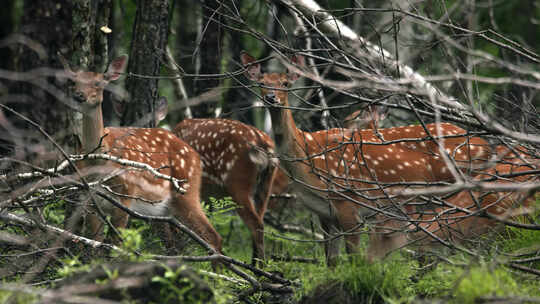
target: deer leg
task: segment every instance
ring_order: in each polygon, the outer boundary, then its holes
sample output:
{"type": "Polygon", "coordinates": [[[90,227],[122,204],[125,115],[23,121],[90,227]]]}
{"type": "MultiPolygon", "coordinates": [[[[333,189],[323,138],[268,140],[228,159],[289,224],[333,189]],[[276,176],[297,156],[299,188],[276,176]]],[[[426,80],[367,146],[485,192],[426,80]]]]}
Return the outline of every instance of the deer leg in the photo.
{"type": "Polygon", "coordinates": [[[269,168],[270,172],[269,175],[264,179],[263,184],[263,191],[262,195],[258,195],[259,198],[260,196],[260,202],[261,204],[258,209],[258,216],[262,219],[264,219],[264,215],[267,209],[268,205],[273,189],[275,179],[279,168],[276,166],[269,168]]]}
{"type": "MultiPolygon", "coordinates": [[[[122,210],[123,209],[118,208],[114,208],[111,217],[111,222],[114,228],[118,229],[122,229],[126,228],[128,222],[129,216],[130,215],[122,210]]],[[[112,233],[112,242],[116,244],[118,244],[122,242],[122,240],[119,235],[118,236],[115,232],[113,235],[112,233]]],[[[129,208],[131,201],[131,199],[122,199],[121,202],[123,205],[129,208]]]]}
{"type": "Polygon", "coordinates": [[[358,247],[360,239],[360,235],[358,232],[359,228],[359,223],[358,206],[353,203],[346,201],[338,201],[333,203],[336,209],[337,217],[339,224],[344,232],[346,232],[345,239],[346,243],[346,247],[347,253],[352,254],[358,252],[358,247]]]}
{"type": "Polygon", "coordinates": [[[97,215],[92,213],[88,213],[87,215],[87,219],[90,230],[90,237],[96,240],[96,241],[103,242],[104,238],[104,224],[97,215]]]}
{"type": "Polygon", "coordinates": [[[165,250],[167,254],[172,255],[177,254],[182,251],[185,247],[188,241],[187,237],[174,225],[166,222],[153,222],[151,226],[153,231],[158,235],[164,244],[165,250]]]}
{"type": "Polygon", "coordinates": [[[406,233],[400,230],[407,228],[403,225],[403,222],[395,219],[389,219],[383,215],[377,215],[377,222],[381,223],[382,227],[378,227],[370,234],[369,245],[367,251],[367,259],[369,263],[383,258],[394,250],[406,245],[408,241],[406,233]]]}
{"type": "Polygon", "coordinates": [[[236,191],[233,195],[233,200],[238,203],[240,207],[237,211],[239,215],[250,231],[252,235],[253,252],[252,255],[252,264],[254,264],[258,261],[264,261],[265,257],[264,248],[264,224],[262,219],[255,210],[253,201],[250,194],[245,191],[240,192],[236,191]]]}
{"type": "Polygon", "coordinates": [[[337,224],[335,220],[327,217],[321,217],[320,215],[319,219],[321,224],[321,228],[323,229],[325,236],[328,240],[324,243],[326,260],[326,264],[331,267],[335,267],[337,264],[337,257],[339,254],[339,238],[335,238],[336,234],[340,232],[336,224],[337,224]]]}
{"type": "Polygon", "coordinates": [[[171,212],[174,216],[200,236],[203,239],[213,248],[218,252],[221,253],[222,245],[222,241],[221,237],[213,227],[206,216],[202,208],[198,191],[192,191],[185,194],[175,194],[171,212]]]}

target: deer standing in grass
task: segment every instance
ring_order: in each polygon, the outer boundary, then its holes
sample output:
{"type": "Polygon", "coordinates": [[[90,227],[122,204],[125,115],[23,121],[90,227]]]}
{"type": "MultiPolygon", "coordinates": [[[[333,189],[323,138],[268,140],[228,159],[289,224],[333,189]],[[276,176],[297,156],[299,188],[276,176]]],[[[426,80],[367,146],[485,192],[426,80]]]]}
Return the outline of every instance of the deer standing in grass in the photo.
{"type": "MultiPolygon", "coordinates": [[[[112,161],[95,161],[84,163],[85,169],[98,169],[99,173],[109,174],[120,169],[126,170],[108,182],[108,186],[124,206],[145,215],[163,216],[172,215],[185,224],[205,240],[217,251],[221,252],[221,238],[205,215],[200,204],[201,164],[199,154],[172,133],[164,129],[152,128],[104,127],[102,113],[103,91],[110,81],[118,80],[125,68],[128,57],[124,55],[112,61],[105,74],[85,71],[73,71],[65,59],[61,58],[67,76],[73,80],[75,85],[74,99],[79,102],[83,118],[82,153],[98,152],[133,161],[145,163],[162,173],[187,182],[181,185],[187,192],[183,194],[178,192],[168,180],[160,179],[148,172],[122,166],[112,161]]],[[[125,228],[129,215],[118,208],[106,208],[112,215],[112,222],[115,227],[125,228]]],[[[90,216],[90,224],[93,235],[103,240],[102,225],[96,216],[90,216]]],[[[103,207],[112,207],[111,203],[103,207]]]]}
{"type": "MultiPolygon", "coordinates": [[[[405,182],[417,182],[453,181],[455,172],[445,161],[442,152],[452,156],[458,168],[470,169],[472,163],[486,159],[490,153],[486,142],[480,138],[467,136],[465,130],[448,123],[436,124],[429,124],[425,130],[422,126],[409,126],[375,130],[361,130],[333,129],[314,132],[304,132],[296,127],[288,102],[288,90],[290,85],[300,77],[295,73],[261,73],[260,64],[251,56],[246,53],[241,53],[241,60],[246,70],[246,76],[260,86],[262,98],[268,106],[271,115],[273,131],[281,165],[297,183],[293,184],[295,195],[304,205],[318,215],[323,229],[331,236],[345,231],[346,248],[349,253],[356,252],[359,242],[358,230],[362,223],[359,217],[359,211],[374,208],[381,212],[384,205],[393,205],[392,201],[381,199],[374,202],[366,196],[385,195],[379,186],[390,185],[405,182]],[[442,142],[436,134],[447,136],[442,142]]],[[[336,238],[330,238],[325,244],[325,251],[328,265],[335,265],[339,249],[336,238]]],[[[375,242],[391,242],[392,239],[371,238],[367,255],[370,260],[380,258],[378,251],[372,250],[375,242]]],[[[304,65],[304,59],[300,56],[293,56],[291,61],[301,69],[304,65]]]]}
{"type": "MultiPolygon", "coordinates": [[[[203,166],[203,197],[208,196],[230,195],[239,206],[237,212],[250,231],[252,236],[253,247],[252,262],[265,259],[264,246],[264,215],[268,207],[276,202],[269,196],[274,195],[278,196],[286,192],[290,181],[288,177],[271,158],[274,153],[275,145],[273,141],[267,134],[252,126],[233,120],[217,119],[185,119],[176,125],[173,132],[190,145],[200,154],[203,166]]],[[[354,126],[360,128],[374,125],[373,119],[377,119],[376,124],[383,117],[376,108],[368,114],[357,113],[354,126]]],[[[156,121],[163,119],[167,114],[167,102],[163,100],[156,108],[158,114],[156,121]]]]}
{"type": "Polygon", "coordinates": [[[203,167],[203,190],[204,196],[230,195],[239,206],[237,210],[238,214],[251,232],[253,246],[252,263],[265,259],[264,246],[264,217],[271,194],[284,194],[289,183],[289,179],[271,158],[274,153],[274,143],[268,135],[254,127],[237,121],[226,119],[186,119],[176,125],[174,133],[193,147],[201,156],[203,167]]]}

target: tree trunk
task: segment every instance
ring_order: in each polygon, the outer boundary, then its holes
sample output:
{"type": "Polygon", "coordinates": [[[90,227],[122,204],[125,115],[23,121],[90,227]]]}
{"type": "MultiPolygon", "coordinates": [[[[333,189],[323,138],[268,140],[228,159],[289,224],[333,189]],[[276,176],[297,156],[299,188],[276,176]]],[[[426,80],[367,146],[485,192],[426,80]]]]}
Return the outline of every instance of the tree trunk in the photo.
{"type": "MultiPolygon", "coordinates": [[[[15,25],[15,21],[13,17],[14,13],[14,0],[4,0],[2,3],[2,10],[0,10],[0,41],[6,38],[13,33],[15,25]]],[[[0,49],[0,68],[9,70],[13,69],[13,58],[11,53],[10,48],[3,46],[0,49]]]]}
{"type": "MultiPolygon", "coordinates": [[[[128,69],[128,73],[153,77],[160,75],[161,58],[164,56],[168,35],[168,0],[137,0],[137,7],[136,17],[133,29],[133,35],[128,69]]],[[[156,124],[154,116],[154,104],[158,96],[158,78],[143,78],[137,76],[128,78],[125,85],[130,97],[129,105],[123,114],[122,121],[122,125],[130,125],[152,127],[156,124]]]]}
{"type": "MultiPolygon", "coordinates": [[[[254,121],[250,114],[252,111],[244,111],[240,112],[234,110],[241,108],[245,108],[249,106],[251,92],[238,88],[234,88],[232,89],[228,89],[225,94],[225,101],[222,105],[222,112],[228,114],[228,118],[239,120],[252,125],[254,121]]],[[[236,31],[228,31],[228,46],[227,50],[230,55],[226,70],[231,72],[237,70],[239,67],[238,62],[241,51],[245,50],[242,37],[242,34],[236,31]]],[[[239,86],[234,79],[227,79],[224,87],[239,86]]],[[[227,24],[233,29],[236,25],[234,20],[226,20],[227,24]]],[[[242,0],[236,2],[237,7],[241,8],[244,4],[242,0]]]]}
{"type": "MultiPolygon", "coordinates": [[[[100,28],[106,26],[110,15],[110,8],[112,4],[110,0],[95,1],[89,0],[77,0],[73,2],[72,17],[72,29],[73,31],[70,51],[71,55],[66,57],[71,58],[70,65],[83,70],[98,72],[103,72],[108,60],[108,52],[107,33],[100,28]]],[[[71,220],[64,222],[65,226],[69,231],[79,232],[77,229],[84,226],[80,221],[79,215],[82,209],[76,210],[73,204],[66,204],[66,218],[71,220]]],[[[82,134],[82,114],[74,114],[71,118],[77,145],[77,150],[80,151],[81,138],[82,134]]],[[[108,94],[104,97],[111,97],[108,94]]]]}
{"type": "MultiPolygon", "coordinates": [[[[176,0],[176,5],[175,9],[178,20],[173,31],[176,33],[175,47],[171,48],[175,62],[181,67],[186,74],[196,74],[195,61],[193,55],[196,46],[197,34],[198,33],[196,24],[199,17],[200,4],[195,1],[187,0],[176,0]]],[[[168,115],[168,120],[173,125],[184,119],[184,110],[180,111],[171,111],[168,115]]],[[[182,79],[188,97],[193,96],[194,89],[191,77],[182,79]]],[[[184,102],[180,99],[176,99],[172,102],[179,104],[184,102]]]]}
{"type": "MultiPolygon", "coordinates": [[[[221,70],[221,50],[222,32],[220,26],[221,18],[219,10],[220,6],[220,1],[212,0],[204,0],[202,3],[202,30],[199,36],[197,50],[200,57],[200,65],[197,74],[209,75],[210,74],[219,74],[221,70]]],[[[209,78],[203,78],[195,79],[195,95],[198,95],[218,86],[221,83],[217,77],[209,78]]],[[[213,113],[215,108],[215,104],[208,104],[206,103],[192,108],[194,117],[214,117],[213,113]]]]}

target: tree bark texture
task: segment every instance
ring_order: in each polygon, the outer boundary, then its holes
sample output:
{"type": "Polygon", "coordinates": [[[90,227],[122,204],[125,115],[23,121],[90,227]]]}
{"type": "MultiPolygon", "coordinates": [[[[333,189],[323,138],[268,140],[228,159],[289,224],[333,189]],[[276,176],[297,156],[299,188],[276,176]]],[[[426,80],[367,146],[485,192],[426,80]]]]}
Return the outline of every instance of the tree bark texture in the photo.
{"type": "Polygon", "coordinates": [[[126,84],[126,88],[130,96],[130,100],[125,109],[122,119],[122,125],[154,127],[156,123],[152,113],[154,113],[154,104],[158,96],[158,79],[153,77],[160,75],[161,58],[164,56],[168,35],[168,0],[138,0],[135,22],[133,28],[133,34],[128,69],[128,73],[139,75],[150,76],[150,78],[146,78],[135,76],[128,77],[126,84]]]}
{"type": "MultiPolygon", "coordinates": [[[[200,68],[198,74],[206,75],[219,74],[221,70],[221,45],[222,39],[221,22],[221,18],[218,12],[220,8],[220,1],[210,0],[204,0],[202,3],[202,30],[198,41],[199,43],[197,48],[200,58],[200,68]]],[[[219,86],[220,80],[216,77],[206,77],[195,79],[194,87],[196,96],[211,89],[219,86]]],[[[213,117],[213,112],[215,108],[215,104],[210,104],[206,103],[192,108],[194,117],[213,117]]]]}

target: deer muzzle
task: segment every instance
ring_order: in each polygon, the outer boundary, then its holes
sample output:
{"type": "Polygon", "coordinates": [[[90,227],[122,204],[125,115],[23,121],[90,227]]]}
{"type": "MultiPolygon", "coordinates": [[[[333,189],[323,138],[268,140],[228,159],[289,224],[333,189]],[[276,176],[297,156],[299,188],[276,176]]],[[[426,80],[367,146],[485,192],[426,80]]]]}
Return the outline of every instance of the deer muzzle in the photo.
{"type": "Polygon", "coordinates": [[[271,105],[275,105],[279,104],[279,101],[276,96],[273,92],[269,92],[271,93],[267,93],[264,97],[264,101],[269,104],[271,105]]]}

